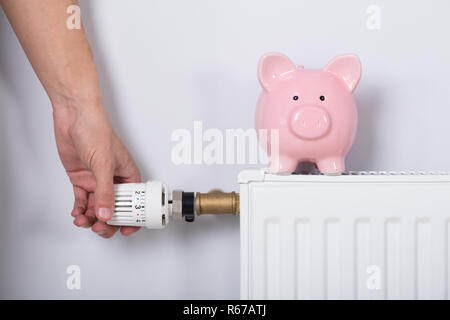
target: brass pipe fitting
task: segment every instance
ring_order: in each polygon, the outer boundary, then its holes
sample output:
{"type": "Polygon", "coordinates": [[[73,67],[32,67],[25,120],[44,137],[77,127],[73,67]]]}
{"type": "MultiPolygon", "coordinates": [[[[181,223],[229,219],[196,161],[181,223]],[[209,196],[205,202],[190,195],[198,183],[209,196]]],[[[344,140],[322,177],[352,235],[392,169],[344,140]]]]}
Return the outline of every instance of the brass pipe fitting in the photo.
{"type": "Polygon", "coordinates": [[[220,190],[215,189],[207,193],[201,193],[197,192],[195,201],[196,211],[197,215],[206,214],[239,214],[239,207],[240,203],[239,194],[235,192],[226,193],[220,190]]]}

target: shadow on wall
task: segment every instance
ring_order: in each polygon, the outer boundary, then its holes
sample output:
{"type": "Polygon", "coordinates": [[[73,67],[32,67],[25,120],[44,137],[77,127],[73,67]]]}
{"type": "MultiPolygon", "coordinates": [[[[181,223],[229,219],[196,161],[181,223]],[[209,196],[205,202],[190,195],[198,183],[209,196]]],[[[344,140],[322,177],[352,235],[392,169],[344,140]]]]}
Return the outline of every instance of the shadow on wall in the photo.
{"type": "Polygon", "coordinates": [[[374,136],[374,125],[373,121],[377,118],[375,113],[379,110],[381,110],[380,103],[379,94],[376,87],[364,86],[364,84],[360,84],[360,87],[356,88],[355,98],[358,111],[358,127],[354,143],[347,156],[346,161],[346,170],[376,170],[374,160],[375,155],[374,136]]]}

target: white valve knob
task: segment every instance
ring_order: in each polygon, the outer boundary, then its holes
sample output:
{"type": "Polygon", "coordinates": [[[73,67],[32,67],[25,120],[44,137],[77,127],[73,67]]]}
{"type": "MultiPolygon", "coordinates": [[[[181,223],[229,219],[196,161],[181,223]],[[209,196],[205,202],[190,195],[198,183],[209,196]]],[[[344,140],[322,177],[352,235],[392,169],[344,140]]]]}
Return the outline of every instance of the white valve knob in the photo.
{"type": "Polygon", "coordinates": [[[158,181],[151,181],[144,183],[137,183],[117,184],[114,186],[115,190],[115,207],[113,217],[107,223],[111,225],[124,226],[131,226],[146,227],[152,229],[161,229],[166,227],[169,222],[169,216],[171,213],[169,206],[169,193],[166,185],[158,181]]]}

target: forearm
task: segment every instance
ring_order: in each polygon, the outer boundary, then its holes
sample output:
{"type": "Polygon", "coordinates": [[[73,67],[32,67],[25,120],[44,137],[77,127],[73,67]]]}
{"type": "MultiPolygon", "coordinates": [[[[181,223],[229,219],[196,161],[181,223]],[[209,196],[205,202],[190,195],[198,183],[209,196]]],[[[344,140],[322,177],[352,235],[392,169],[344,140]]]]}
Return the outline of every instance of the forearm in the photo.
{"type": "Polygon", "coordinates": [[[101,96],[99,88],[97,74],[91,50],[82,25],[80,29],[70,29],[65,25],[69,15],[66,11],[71,4],[78,4],[77,0],[0,0],[2,6],[31,64],[44,87],[54,107],[62,105],[72,105],[78,107],[101,104],[101,96]]]}

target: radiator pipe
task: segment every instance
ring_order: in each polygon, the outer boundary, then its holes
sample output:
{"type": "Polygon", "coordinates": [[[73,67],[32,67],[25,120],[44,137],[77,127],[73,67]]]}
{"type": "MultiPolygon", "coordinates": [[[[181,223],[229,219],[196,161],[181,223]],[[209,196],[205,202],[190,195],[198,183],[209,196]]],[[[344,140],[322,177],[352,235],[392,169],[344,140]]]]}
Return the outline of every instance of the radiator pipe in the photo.
{"type": "Polygon", "coordinates": [[[197,192],[195,199],[195,210],[197,215],[210,214],[239,214],[239,209],[240,201],[239,194],[233,191],[227,193],[217,189],[213,189],[207,193],[203,193],[197,192]]]}

